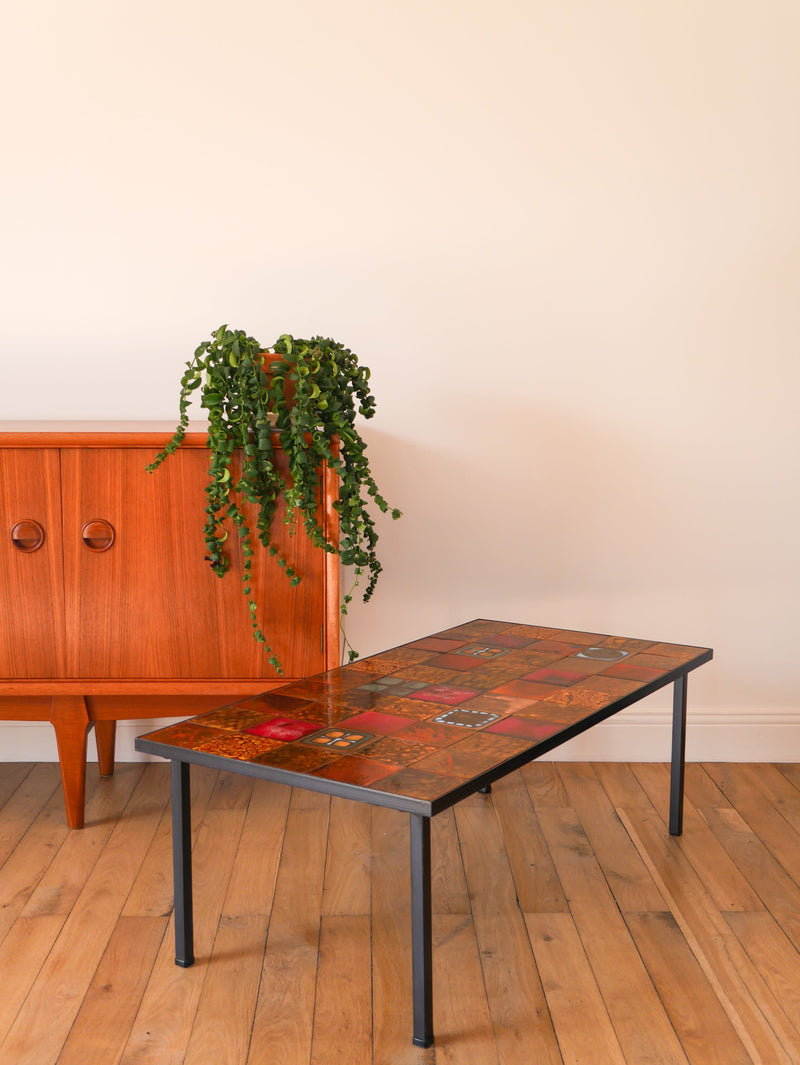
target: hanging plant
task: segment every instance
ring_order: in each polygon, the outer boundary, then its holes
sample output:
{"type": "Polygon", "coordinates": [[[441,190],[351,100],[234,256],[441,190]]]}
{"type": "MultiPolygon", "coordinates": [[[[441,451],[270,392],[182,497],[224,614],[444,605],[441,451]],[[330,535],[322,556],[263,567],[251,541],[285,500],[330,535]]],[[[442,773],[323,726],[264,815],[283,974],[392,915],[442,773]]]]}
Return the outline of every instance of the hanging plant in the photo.
{"type": "MultiPolygon", "coordinates": [[[[231,522],[240,537],[243,557],[243,584],[255,640],[264,644],[271,665],[282,675],[283,670],[259,625],[252,578],[253,534],[241,505],[244,500],[256,508],[255,537],[276,560],[293,585],[301,579],[272,542],[271,529],[280,497],[284,499],[288,526],[300,519],[311,542],[321,550],[339,554],[342,564],[354,568],[355,586],[343,599],[340,612],[346,613],[355,588],[364,576],[363,602],[370,600],[382,569],[376,553],[378,535],[368,504],[371,499],[379,510],[399,519],[401,511],[389,507],[373,479],[366,455],[366,446],[355,425],[357,413],[368,419],[375,414],[375,401],[369,388],[370,369],[360,366],[353,352],[334,340],[317,337],[305,341],[283,334],[269,351],[245,332],[222,326],[197,348],[181,379],[178,426],[170,442],[147,468],[151,473],[182,444],[189,422],[189,407],[197,389],[208,416],[209,477],[204,535],[207,559],[217,576],[223,577],[231,565],[225,549],[231,522]],[[328,542],[318,517],[319,470],[325,462],[338,476],[338,498],[333,504],[339,519],[338,546],[328,542]],[[288,482],[277,469],[272,434],[276,432],[288,463],[288,482]]],[[[359,656],[349,647],[349,660],[359,656]]]]}

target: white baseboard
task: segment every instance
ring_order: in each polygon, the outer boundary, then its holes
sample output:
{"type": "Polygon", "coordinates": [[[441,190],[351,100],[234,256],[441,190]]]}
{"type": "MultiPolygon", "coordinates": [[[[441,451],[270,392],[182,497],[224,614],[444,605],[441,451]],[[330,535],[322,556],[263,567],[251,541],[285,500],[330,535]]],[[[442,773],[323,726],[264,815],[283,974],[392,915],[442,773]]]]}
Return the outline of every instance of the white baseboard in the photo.
{"type": "MultiPolygon", "coordinates": [[[[800,762],[800,710],[770,711],[744,710],[739,711],[695,710],[689,708],[686,757],[690,761],[746,762],[800,762]]],[[[570,741],[546,757],[553,760],[588,761],[668,761],[670,756],[671,711],[659,708],[645,709],[632,707],[570,741]]],[[[53,728],[46,722],[5,722],[0,722],[0,761],[58,761],[53,728]]],[[[135,737],[169,722],[165,721],[142,721],[120,722],[117,731],[117,760],[122,763],[154,760],[133,750],[135,737]]],[[[91,734],[88,746],[89,761],[97,760],[91,734]]]]}

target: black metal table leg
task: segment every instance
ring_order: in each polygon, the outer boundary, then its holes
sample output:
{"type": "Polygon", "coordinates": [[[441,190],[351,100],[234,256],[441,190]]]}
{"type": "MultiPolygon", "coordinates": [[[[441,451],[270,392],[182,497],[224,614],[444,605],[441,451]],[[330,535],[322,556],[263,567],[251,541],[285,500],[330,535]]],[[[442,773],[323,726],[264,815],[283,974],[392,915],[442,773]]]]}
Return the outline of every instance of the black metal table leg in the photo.
{"type": "Polygon", "coordinates": [[[175,930],[175,959],[177,966],[188,967],[194,964],[191,839],[190,764],[174,758],[171,762],[173,867],[175,930]]]}
{"type": "Polygon", "coordinates": [[[433,1043],[432,982],[431,870],[430,818],[422,815],[410,814],[411,863],[412,955],[413,993],[413,1043],[418,1046],[427,1047],[433,1043]]]}
{"type": "Polygon", "coordinates": [[[673,698],[673,710],[670,805],[669,830],[671,835],[681,835],[683,826],[686,722],[687,698],[687,676],[684,674],[674,681],[673,698]]]}

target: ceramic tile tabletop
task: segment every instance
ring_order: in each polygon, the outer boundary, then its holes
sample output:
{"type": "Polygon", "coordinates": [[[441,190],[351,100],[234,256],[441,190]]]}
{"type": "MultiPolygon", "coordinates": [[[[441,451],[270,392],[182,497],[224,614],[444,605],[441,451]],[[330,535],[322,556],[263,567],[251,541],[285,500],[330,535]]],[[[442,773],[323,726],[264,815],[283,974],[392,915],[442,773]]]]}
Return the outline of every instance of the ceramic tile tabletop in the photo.
{"type": "Polygon", "coordinates": [[[141,737],[141,749],[171,757],[179,749],[278,770],[284,773],[330,781],[385,794],[386,805],[392,795],[434,803],[516,756],[540,753],[633,702],[712,657],[706,648],[481,619],[421,638],[394,649],[169,726],[141,737]]]}

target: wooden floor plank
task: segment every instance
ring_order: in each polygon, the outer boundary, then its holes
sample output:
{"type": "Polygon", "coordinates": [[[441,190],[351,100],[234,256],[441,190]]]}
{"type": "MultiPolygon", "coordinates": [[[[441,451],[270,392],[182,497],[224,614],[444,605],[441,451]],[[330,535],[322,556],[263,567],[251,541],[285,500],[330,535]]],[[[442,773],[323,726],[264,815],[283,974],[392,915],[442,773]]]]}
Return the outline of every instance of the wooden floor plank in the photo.
{"type": "Polygon", "coordinates": [[[765,1065],[788,1065],[800,1060],[800,1043],[788,1018],[737,940],[676,839],[665,836],[663,822],[654,811],[619,811],[631,836],[641,853],[685,938],[747,1051],[755,1062],[761,1061],[765,1065]]]}
{"type": "Polygon", "coordinates": [[[4,816],[2,808],[10,797],[14,793],[34,767],[34,763],[29,762],[23,763],[17,763],[1,762],[0,767],[0,817],[4,816]]]}
{"type": "Polygon", "coordinates": [[[35,819],[0,869],[0,897],[3,901],[0,911],[0,943],[18,917],[70,833],[65,816],[63,798],[60,789],[52,792],[49,801],[37,814],[35,819]]]}
{"type": "Polygon", "coordinates": [[[168,923],[165,917],[122,918],[117,923],[58,1060],[58,1065],[86,1065],[87,1061],[102,1061],[104,1065],[117,1065],[146,986],[168,923]]]}
{"type": "Polygon", "coordinates": [[[185,1065],[244,1065],[249,1051],[255,1006],[259,987],[268,919],[265,914],[242,916],[222,916],[209,960],[196,1014],[184,1060],[185,1065]]]}
{"type": "MultiPolygon", "coordinates": [[[[444,914],[433,917],[433,1018],[436,1041],[435,1054],[436,1065],[498,1065],[499,1059],[492,1028],[474,925],[470,915],[444,914]]],[[[531,1059],[537,1061],[536,1048],[531,1047],[531,1059]]]]}
{"type": "Polygon", "coordinates": [[[626,922],[689,1060],[692,1065],[755,1065],[747,1052],[694,955],[688,946],[672,914],[652,912],[626,915],[626,922]]]}
{"type": "Polygon", "coordinates": [[[627,1065],[571,915],[563,913],[550,914],[527,914],[525,918],[535,958],[541,977],[564,1065],[580,1065],[587,1062],[602,1062],[606,1065],[627,1065]]]}
{"type": "Polygon", "coordinates": [[[371,908],[370,864],[371,809],[367,804],[357,803],[338,797],[332,797],[330,805],[330,822],[322,904],[322,913],[327,916],[340,915],[369,915],[371,908]]]}
{"type": "Polygon", "coordinates": [[[322,917],[319,951],[319,960],[310,1065],[372,1065],[371,919],[369,915],[326,915],[322,917]]]}
{"type": "MultiPolygon", "coordinates": [[[[677,838],[677,843],[700,877],[720,911],[749,911],[758,909],[760,905],[757,895],[693,805],[688,800],[684,802],[683,835],[677,838]]],[[[637,764],[633,769],[665,826],[669,823],[669,772],[667,766],[660,764],[637,764]]]]}
{"type": "Polygon", "coordinates": [[[512,875],[520,908],[525,913],[545,913],[566,912],[568,908],[557,874],[521,774],[516,772],[495,783],[492,789],[492,803],[502,832],[505,849],[512,875]]]}
{"type": "Polygon", "coordinates": [[[431,820],[432,903],[432,911],[437,914],[470,914],[470,902],[463,868],[457,831],[452,809],[444,812],[431,820]]]}
{"type": "Polygon", "coordinates": [[[624,1054],[630,1062],[658,1062],[663,1065],[686,1065],[687,1059],[603,875],[601,868],[574,810],[539,810],[540,820],[584,947],[624,1054]]]}
{"type": "Polygon", "coordinates": [[[796,948],[800,948],[800,888],[755,833],[737,810],[712,808],[703,811],[710,827],[744,876],[748,879],[760,901],[759,910],[766,908],[779,922],[784,932],[796,948]]]}
{"type": "Polygon", "coordinates": [[[58,788],[60,794],[60,777],[58,766],[48,763],[36,765],[32,771],[26,775],[4,804],[0,821],[0,867],[4,864],[22,837],[27,832],[36,816],[49,802],[58,788]]]}
{"type": "MultiPolygon", "coordinates": [[[[19,916],[0,946],[0,979],[2,986],[0,997],[0,1045],[5,1038],[37,977],[60,932],[64,922],[62,917],[23,918],[19,916]]],[[[0,1050],[0,1063],[4,1059],[0,1050]]]]}
{"type": "Polygon", "coordinates": [[[267,939],[248,1061],[249,1065],[271,1065],[278,1058],[283,1065],[307,1065],[310,1057],[316,990],[322,895],[326,857],[330,799],[318,793],[294,790],[291,797],[280,866],[267,939]]]}
{"type": "Polygon", "coordinates": [[[563,763],[558,769],[570,800],[570,805],[578,816],[583,830],[592,846],[610,888],[618,905],[623,912],[664,911],[664,902],[609,799],[592,766],[586,763],[563,763]]]}
{"type": "MultiPolygon", "coordinates": [[[[173,906],[171,806],[168,802],[123,910],[123,916],[170,916],[173,906]]],[[[215,771],[193,766],[191,772],[192,845],[196,843],[198,832],[219,774],[215,771]]],[[[159,787],[170,790],[170,770],[168,764],[159,765],[163,781],[159,778],[159,787]]]]}
{"type": "Polygon", "coordinates": [[[740,815],[776,860],[781,863],[796,884],[800,884],[800,793],[776,770],[769,772],[772,767],[722,765],[709,766],[709,773],[722,792],[734,805],[740,815]]]}
{"type": "Polygon", "coordinates": [[[196,963],[187,969],[175,965],[174,920],[170,922],[121,1059],[122,1065],[138,1065],[142,1062],[156,1061],[161,1065],[182,1065],[184,1060],[204,983],[224,901],[252,790],[252,781],[242,776],[228,774],[218,777],[208,807],[199,825],[193,852],[194,938],[196,963]]]}
{"type": "Polygon", "coordinates": [[[123,905],[163,811],[163,801],[153,797],[153,778],[146,768],[132,797],[78,898],[0,1050],[0,1056],[17,1065],[51,1065],[56,1061],[82,1003],[120,914],[123,905]],[[59,988],[61,994],[53,995],[53,987],[59,988]]]}
{"type": "MultiPolygon", "coordinates": [[[[119,767],[113,776],[103,779],[85,805],[86,827],[81,831],[70,832],[32,894],[22,912],[23,916],[68,915],[90,875],[144,771],[143,764],[130,764],[119,767]]],[[[162,801],[166,802],[166,795],[161,790],[162,801]]]]}
{"type": "Polygon", "coordinates": [[[483,803],[479,795],[463,801],[456,808],[456,819],[473,909],[473,917],[479,946],[487,996],[499,1058],[506,1065],[529,1065],[531,1048],[536,1046],[537,1060],[542,1065],[560,1065],[561,1060],[522,913],[518,908],[514,883],[504,850],[502,836],[492,807],[483,803]]]}
{"type": "Polygon", "coordinates": [[[800,954],[772,915],[764,912],[744,914],[726,914],[724,918],[741,943],[760,974],[786,1012],[795,1029],[800,1030],[800,954]]]}
{"type": "Polygon", "coordinates": [[[263,915],[268,917],[272,909],[275,888],[281,857],[292,790],[287,786],[266,781],[255,781],[233,866],[222,912],[224,916],[238,917],[263,915]]]}
{"type": "Polygon", "coordinates": [[[533,761],[520,770],[523,780],[531,798],[534,809],[549,807],[563,808],[569,805],[569,799],[560,776],[555,762],[543,762],[533,761]]]}

